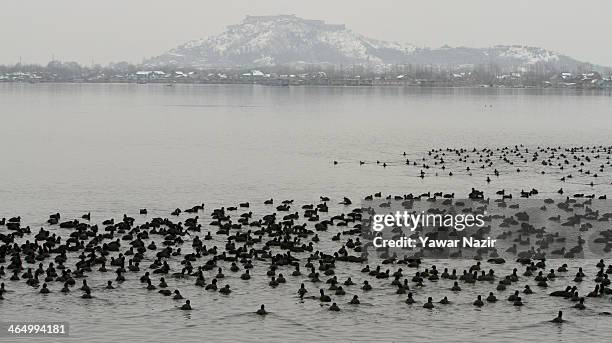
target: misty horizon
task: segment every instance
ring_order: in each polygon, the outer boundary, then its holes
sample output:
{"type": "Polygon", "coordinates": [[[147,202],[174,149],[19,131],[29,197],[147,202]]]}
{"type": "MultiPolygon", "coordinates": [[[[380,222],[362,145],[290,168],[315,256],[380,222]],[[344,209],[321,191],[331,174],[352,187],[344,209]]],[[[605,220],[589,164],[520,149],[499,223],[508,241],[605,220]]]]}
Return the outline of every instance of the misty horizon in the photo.
{"type": "Polygon", "coordinates": [[[0,64],[45,64],[51,60],[74,61],[86,65],[126,61],[132,63],[139,63],[148,58],[161,54],[186,42],[220,34],[227,26],[240,23],[247,16],[288,14],[307,19],[322,20],[330,24],[343,24],[351,31],[369,38],[435,48],[443,46],[481,48],[499,45],[519,45],[539,47],[586,62],[612,67],[612,49],[598,41],[596,32],[610,32],[612,24],[605,16],[612,8],[612,4],[598,0],[587,1],[591,6],[583,6],[590,16],[577,16],[574,5],[565,1],[544,1],[534,4],[523,1],[488,4],[485,0],[459,4],[437,1],[432,4],[405,2],[396,5],[394,1],[360,2],[359,6],[354,2],[339,1],[329,4],[319,1],[304,6],[300,4],[286,4],[276,0],[259,5],[237,0],[232,0],[212,6],[189,0],[178,1],[178,7],[161,4],[153,8],[140,6],[141,0],[122,7],[120,1],[112,0],[101,6],[93,6],[72,0],[62,0],[51,5],[46,3],[39,4],[11,2],[10,10],[0,14],[0,42],[4,48],[0,52],[0,64]],[[23,30],[23,23],[27,23],[29,29],[23,30]],[[64,15],[66,20],[57,20],[64,15]]]}

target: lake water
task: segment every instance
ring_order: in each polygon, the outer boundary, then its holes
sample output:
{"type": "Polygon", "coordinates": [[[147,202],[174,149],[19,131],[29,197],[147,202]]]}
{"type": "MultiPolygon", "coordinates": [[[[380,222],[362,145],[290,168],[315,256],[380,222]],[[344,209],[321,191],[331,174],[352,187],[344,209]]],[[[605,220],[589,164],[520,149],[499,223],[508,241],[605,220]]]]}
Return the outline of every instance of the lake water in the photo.
{"type": "MultiPolygon", "coordinates": [[[[509,174],[488,185],[483,177],[457,173],[454,177],[429,175],[421,180],[418,168],[404,167],[403,160],[421,158],[430,148],[471,147],[609,145],[612,132],[612,95],[601,91],[499,89],[276,87],[241,85],[34,84],[0,84],[0,217],[22,216],[24,225],[43,228],[50,213],[60,212],[64,220],[92,211],[92,222],[126,214],[138,217],[139,208],[148,208],[150,216],[168,216],[171,210],[205,203],[203,229],[213,208],[251,201],[253,213],[265,214],[264,199],[295,199],[295,204],[314,203],[324,194],[336,203],[346,195],[357,203],[359,198],[381,190],[384,194],[402,194],[429,191],[456,192],[465,196],[473,186],[489,193],[502,188],[513,192],[538,187],[542,196],[553,196],[560,186],[558,178],[537,173],[509,174]],[[390,164],[386,169],[376,164],[376,160],[390,164]]],[[[94,291],[94,301],[84,303],[75,293],[67,295],[56,292],[42,298],[33,288],[7,283],[10,292],[0,304],[3,320],[68,320],[72,338],[102,342],[114,340],[141,342],[179,340],[220,341],[242,340],[279,341],[370,341],[376,339],[387,341],[512,341],[519,337],[521,341],[608,341],[612,331],[609,320],[596,314],[611,309],[609,297],[591,304],[585,312],[566,310],[569,322],[561,327],[547,323],[567,301],[541,295],[519,310],[501,302],[476,310],[470,304],[476,296],[495,287],[478,285],[463,292],[454,305],[426,312],[420,304],[429,294],[436,301],[447,293],[448,283],[417,291],[418,306],[408,307],[387,281],[374,280],[374,291],[366,295],[357,289],[363,306],[348,308],[349,294],[339,303],[344,310],[337,314],[320,307],[318,301],[300,301],[295,295],[302,278],[272,290],[267,286],[266,267],[256,268],[248,285],[233,274],[227,277],[234,291],[229,298],[193,287],[194,279],[172,281],[191,302],[195,310],[187,313],[175,309],[181,303],[144,291],[135,273],[127,273],[128,280],[116,292],[94,291]],[[252,314],[263,302],[272,314],[263,318],[252,314]]],[[[561,185],[569,192],[612,194],[609,176],[594,188],[579,180],[561,185]]],[[[337,269],[338,280],[360,279],[359,265],[337,269]]],[[[438,268],[448,266],[459,270],[471,266],[472,261],[437,261],[438,268]]],[[[87,283],[100,289],[111,276],[93,273],[87,283]]],[[[499,276],[510,272],[513,264],[495,268],[499,276]]],[[[566,285],[563,279],[551,286],[553,291],[566,285]]],[[[310,294],[317,293],[317,286],[307,283],[310,294]]],[[[585,282],[581,290],[592,289],[593,282],[585,282]]],[[[591,276],[596,270],[591,260],[588,270],[591,276]]],[[[511,288],[497,297],[506,298],[511,288]]],[[[575,261],[574,268],[586,261],[575,261]]],[[[292,269],[282,270],[288,277],[292,269]]]]}

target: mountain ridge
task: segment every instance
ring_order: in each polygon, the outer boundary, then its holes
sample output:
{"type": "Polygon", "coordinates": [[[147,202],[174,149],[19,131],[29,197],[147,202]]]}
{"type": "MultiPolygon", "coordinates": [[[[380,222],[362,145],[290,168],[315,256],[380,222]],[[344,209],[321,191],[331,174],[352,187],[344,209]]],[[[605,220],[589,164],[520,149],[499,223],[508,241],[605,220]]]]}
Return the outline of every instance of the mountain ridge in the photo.
{"type": "Polygon", "coordinates": [[[410,44],[373,39],[354,32],[342,24],[328,24],[321,20],[304,19],[293,15],[275,15],[273,16],[247,16],[241,23],[228,26],[223,33],[203,39],[193,40],[181,45],[158,56],[147,59],[143,64],[147,66],[170,66],[204,68],[217,67],[254,67],[305,64],[326,65],[338,65],[357,64],[369,66],[401,64],[436,65],[471,65],[492,64],[504,67],[515,67],[541,65],[558,69],[575,69],[589,64],[543,48],[518,45],[498,45],[486,48],[457,47],[423,48],[410,44]]]}

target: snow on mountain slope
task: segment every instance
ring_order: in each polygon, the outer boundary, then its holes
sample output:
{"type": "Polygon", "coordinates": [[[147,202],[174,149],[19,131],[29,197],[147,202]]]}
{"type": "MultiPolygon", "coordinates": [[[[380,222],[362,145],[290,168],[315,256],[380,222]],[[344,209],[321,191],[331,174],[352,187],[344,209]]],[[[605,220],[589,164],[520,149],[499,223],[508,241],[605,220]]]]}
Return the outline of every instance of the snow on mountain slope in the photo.
{"type": "Polygon", "coordinates": [[[188,42],[159,56],[148,59],[144,64],[150,66],[226,67],[287,65],[298,63],[343,65],[350,64],[377,65],[390,64],[434,64],[453,65],[474,64],[525,65],[541,63],[554,64],[560,67],[572,68],[581,63],[573,59],[541,48],[520,46],[496,46],[482,49],[461,47],[455,48],[445,47],[436,49],[418,48],[413,45],[371,39],[347,29],[344,25],[332,25],[320,20],[306,20],[293,15],[279,15],[277,16],[247,16],[240,24],[228,26],[225,32],[208,38],[188,42]]]}
{"type": "Polygon", "coordinates": [[[280,16],[246,17],[241,24],[226,27],[226,31],[219,35],[199,40],[194,40],[169,51],[163,55],[149,59],[145,64],[154,65],[180,65],[200,67],[211,66],[272,65],[301,62],[341,64],[346,63],[364,63],[375,64],[388,63],[388,61],[399,62],[410,52],[415,50],[414,46],[368,39],[347,29],[342,25],[331,25],[319,20],[307,20],[295,16],[281,15],[280,16]]]}

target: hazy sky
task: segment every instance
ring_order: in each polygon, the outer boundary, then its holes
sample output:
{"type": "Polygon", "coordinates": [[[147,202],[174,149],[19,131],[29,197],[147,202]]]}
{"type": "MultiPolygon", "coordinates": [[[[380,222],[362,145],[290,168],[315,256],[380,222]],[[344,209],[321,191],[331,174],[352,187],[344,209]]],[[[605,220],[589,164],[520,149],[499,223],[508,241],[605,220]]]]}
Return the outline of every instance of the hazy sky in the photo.
{"type": "Polygon", "coordinates": [[[310,19],[321,19],[330,23],[343,24],[356,32],[375,38],[435,47],[443,45],[481,47],[499,44],[520,44],[538,46],[562,53],[581,60],[612,66],[612,1],[607,0],[368,0],[103,0],[3,0],[0,9],[0,64],[15,64],[21,56],[24,63],[47,63],[54,54],[57,59],[72,60],[87,64],[92,62],[104,64],[113,61],[141,62],[144,57],[157,55],[186,41],[221,33],[227,25],[238,23],[247,15],[293,14],[310,19]]]}

